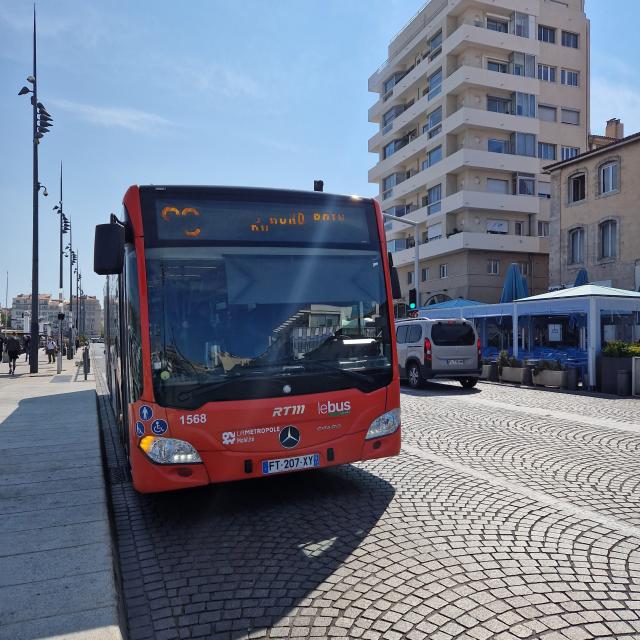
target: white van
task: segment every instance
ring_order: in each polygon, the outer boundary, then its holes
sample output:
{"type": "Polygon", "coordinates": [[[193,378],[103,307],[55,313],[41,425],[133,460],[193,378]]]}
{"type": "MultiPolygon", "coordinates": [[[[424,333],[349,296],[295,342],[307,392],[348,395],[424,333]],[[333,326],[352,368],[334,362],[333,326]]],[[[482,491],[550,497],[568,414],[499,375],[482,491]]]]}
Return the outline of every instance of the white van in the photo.
{"type": "Polygon", "coordinates": [[[464,388],[471,388],[476,385],[481,373],[481,344],[474,326],[471,322],[459,318],[443,319],[413,318],[396,320],[396,329],[398,363],[401,378],[406,380],[411,388],[419,388],[427,379],[451,379],[458,380],[464,388]]]}

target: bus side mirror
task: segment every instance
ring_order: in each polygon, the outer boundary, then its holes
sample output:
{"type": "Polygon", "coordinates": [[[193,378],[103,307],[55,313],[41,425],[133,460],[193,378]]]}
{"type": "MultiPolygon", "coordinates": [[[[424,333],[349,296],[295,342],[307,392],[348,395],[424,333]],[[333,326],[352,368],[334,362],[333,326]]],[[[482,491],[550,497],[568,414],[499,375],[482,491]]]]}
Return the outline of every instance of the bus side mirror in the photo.
{"type": "Polygon", "coordinates": [[[390,277],[392,293],[392,297],[394,300],[402,298],[401,290],[397,268],[393,264],[393,260],[391,252],[388,252],[388,260],[390,268],[390,277]]]}
{"type": "Polygon", "coordinates": [[[102,224],[96,226],[94,248],[94,270],[97,275],[114,275],[122,273],[124,262],[124,228],[118,224],[102,224]]]}

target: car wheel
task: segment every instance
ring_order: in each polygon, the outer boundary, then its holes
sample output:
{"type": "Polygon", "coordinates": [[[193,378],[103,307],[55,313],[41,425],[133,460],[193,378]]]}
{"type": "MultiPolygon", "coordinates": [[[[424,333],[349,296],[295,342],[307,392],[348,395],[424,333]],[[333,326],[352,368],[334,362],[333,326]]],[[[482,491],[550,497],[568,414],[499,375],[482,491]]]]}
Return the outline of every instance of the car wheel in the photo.
{"type": "Polygon", "coordinates": [[[460,382],[463,387],[463,388],[468,389],[475,387],[479,379],[475,378],[464,378],[466,379],[461,379],[460,382]]]}
{"type": "Polygon", "coordinates": [[[423,379],[418,366],[414,362],[407,367],[407,373],[408,383],[410,387],[416,389],[421,387],[423,383],[423,379]]]}

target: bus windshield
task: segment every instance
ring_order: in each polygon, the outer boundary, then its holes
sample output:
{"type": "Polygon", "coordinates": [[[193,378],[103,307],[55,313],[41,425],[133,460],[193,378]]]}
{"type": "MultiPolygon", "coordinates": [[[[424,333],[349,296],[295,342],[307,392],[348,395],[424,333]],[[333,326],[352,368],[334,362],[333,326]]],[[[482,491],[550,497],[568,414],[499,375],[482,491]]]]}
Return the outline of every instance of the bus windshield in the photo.
{"type": "Polygon", "coordinates": [[[236,246],[157,246],[146,249],[152,369],[156,400],[167,407],[197,408],[205,402],[282,396],[354,388],[367,392],[391,383],[392,372],[389,322],[383,266],[379,249],[359,248],[236,246]]]}

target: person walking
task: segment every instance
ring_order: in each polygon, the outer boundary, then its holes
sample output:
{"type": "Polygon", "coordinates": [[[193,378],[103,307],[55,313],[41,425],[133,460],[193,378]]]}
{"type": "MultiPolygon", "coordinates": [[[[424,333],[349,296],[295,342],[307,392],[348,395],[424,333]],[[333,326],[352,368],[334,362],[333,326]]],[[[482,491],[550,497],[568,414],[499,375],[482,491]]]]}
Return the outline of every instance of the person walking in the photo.
{"type": "Polygon", "coordinates": [[[25,334],[23,338],[23,347],[25,354],[25,361],[29,363],[30,345],[30,336],[29,334],[25,334]]]}
{"type": "Polygon", "coordinates": [[[48,337],[46,344],[46,353],[48,357],[48,363],[55,363],[55,355],[56,345],[55,341],[52,337],[48,337]]]}
{"type": "Polygon", "coordinates": [[[14,376],[15,372],[16,361],[20,351],[20,343],[14,331],[10,336],[7,341],[6,347],[9,358],[9,374],[14,376]]]}

